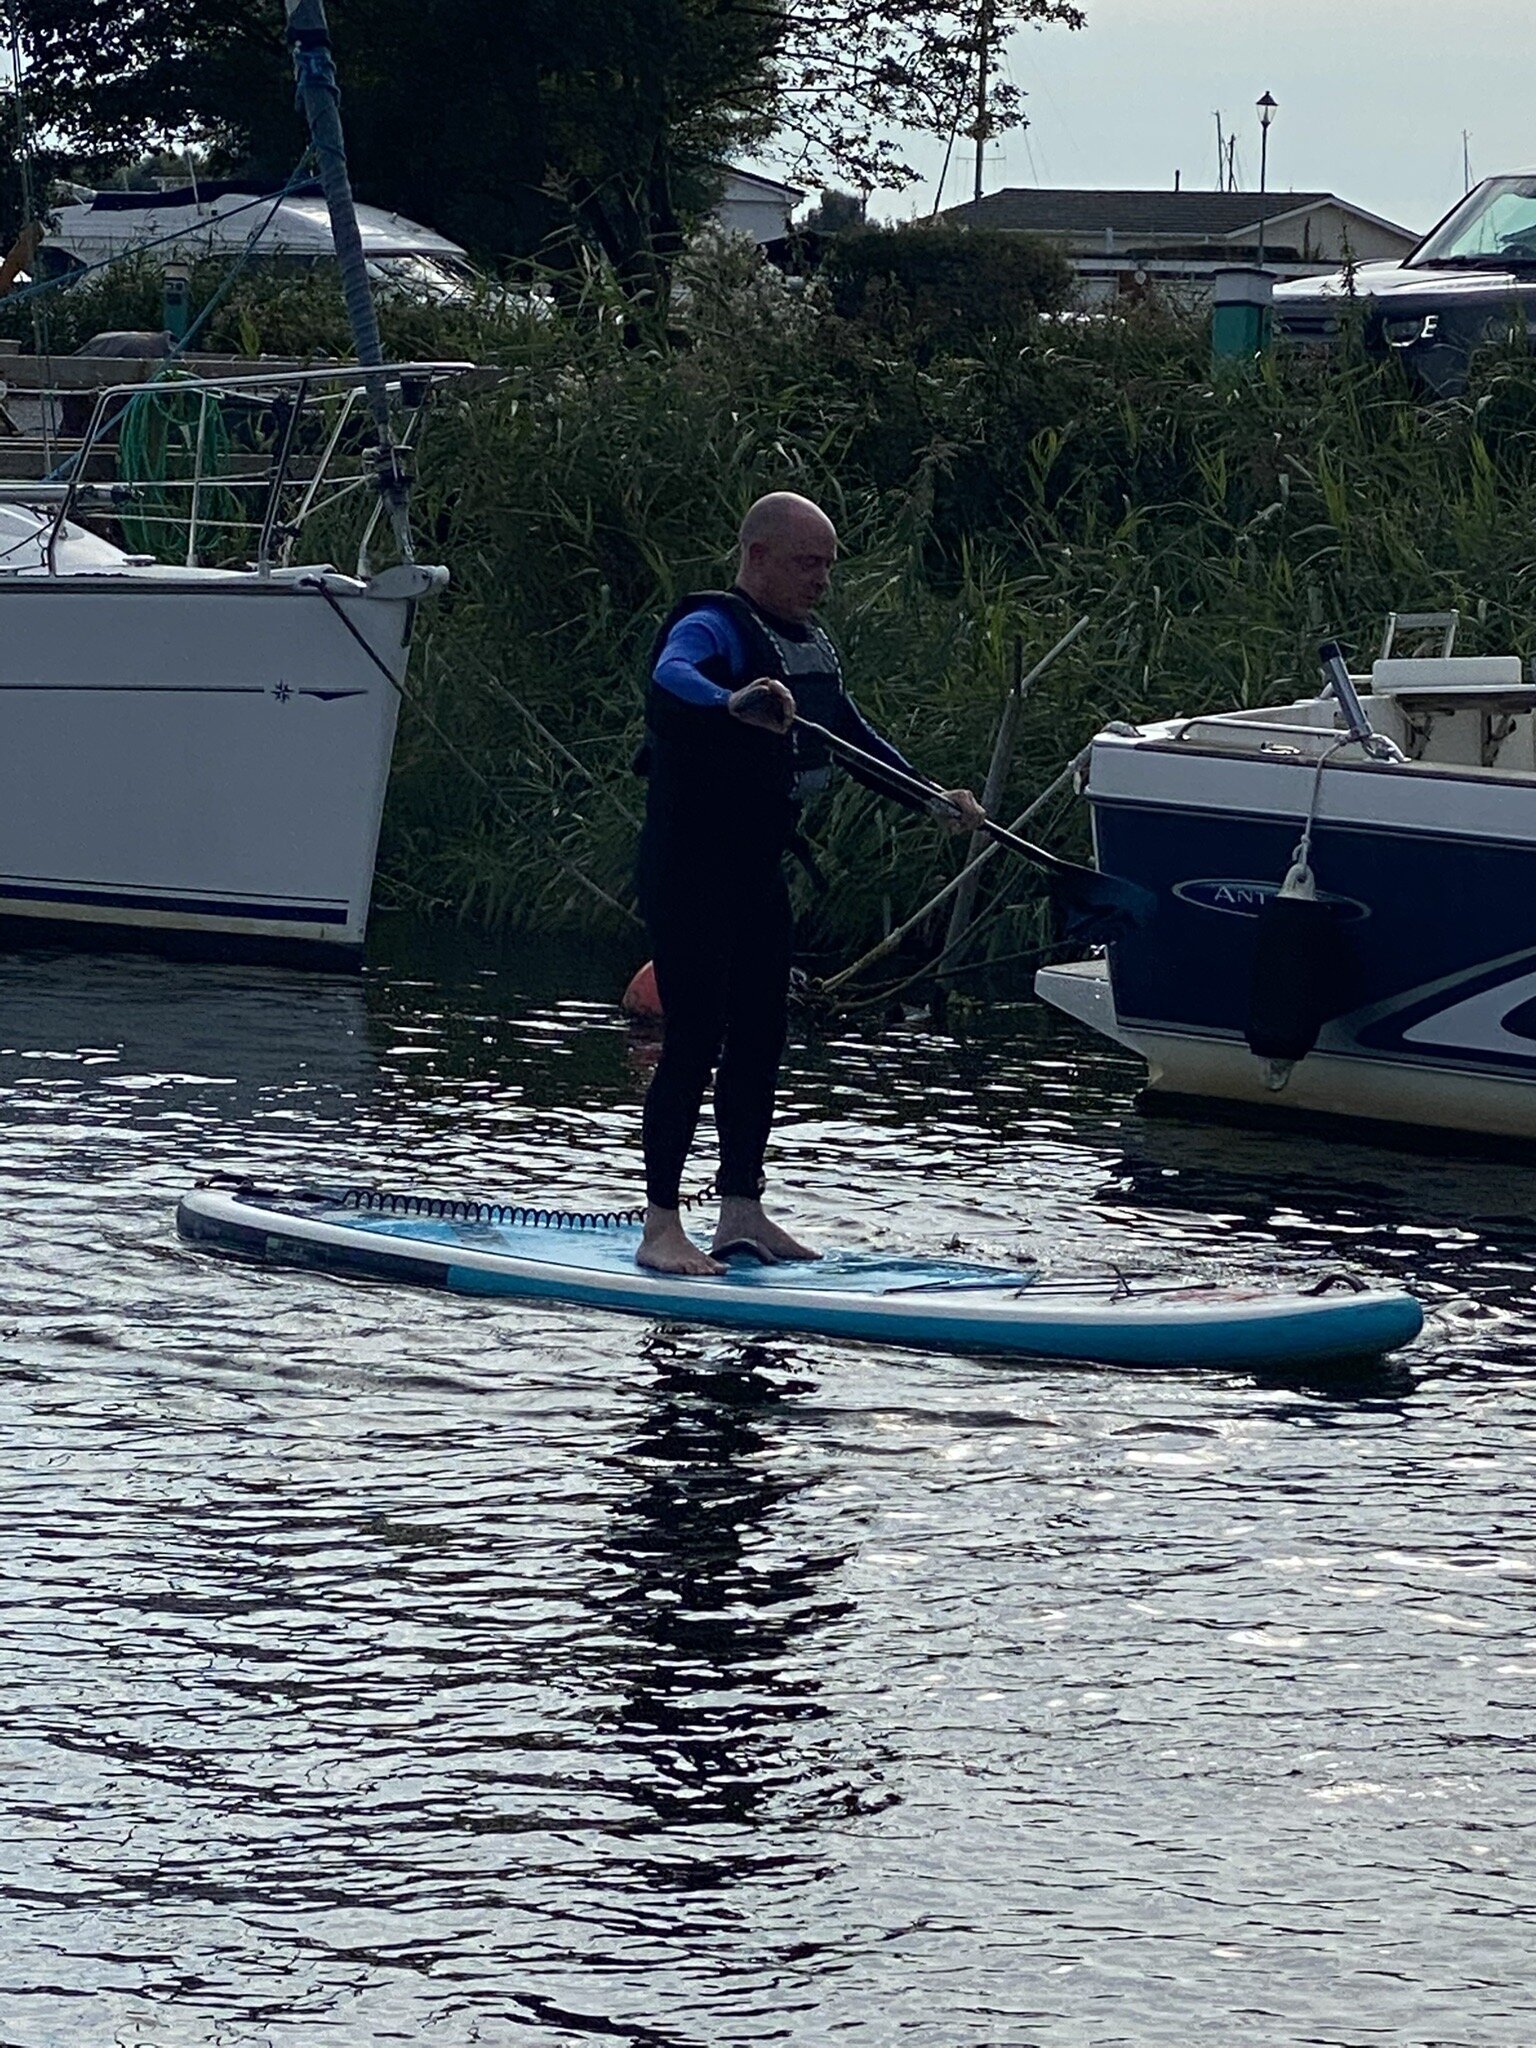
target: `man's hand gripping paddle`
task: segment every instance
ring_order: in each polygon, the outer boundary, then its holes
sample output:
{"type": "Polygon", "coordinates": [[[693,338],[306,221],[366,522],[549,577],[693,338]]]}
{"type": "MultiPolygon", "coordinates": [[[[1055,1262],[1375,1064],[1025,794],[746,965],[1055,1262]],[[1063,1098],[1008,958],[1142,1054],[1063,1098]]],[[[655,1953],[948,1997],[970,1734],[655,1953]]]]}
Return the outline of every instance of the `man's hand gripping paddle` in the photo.
{"type": "MultiPolygon", "coordinates": [[[[1141,885],[1064,860],[984,817],[978,828],[995,842],[1018,855],[1044,874],[1062,938],[1073,944],[1105,944],[1149,923],[1156,910],[1156,896],[1141,885]]],[[[953,816],[956,808],[937,784],[894,768],[813,721],[797,716],[793,721],[847,761],[927,804],[934,811],[953,816]]]]}

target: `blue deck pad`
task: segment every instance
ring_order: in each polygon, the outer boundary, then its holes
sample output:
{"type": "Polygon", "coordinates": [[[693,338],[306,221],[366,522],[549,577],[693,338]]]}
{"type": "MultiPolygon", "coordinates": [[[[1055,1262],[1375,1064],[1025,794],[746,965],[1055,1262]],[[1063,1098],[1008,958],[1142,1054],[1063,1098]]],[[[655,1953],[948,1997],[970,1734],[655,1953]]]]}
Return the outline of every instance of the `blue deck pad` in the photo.
{"type": "MultiPolygon", "coordinates": [[[[642,1231],[635,1225],[574,1229],[534,1225],[504,1225],[339,1208],[320,1212],[320,1221],[387,1237],[469,1251],[494,1253],[569,1267],[596,1274],[633,1273],[642,1231]]],[[[1038,1276],[1033,1268],[1002,1267],[966,1261],[844,1251],[830,1252],[819,1260],[767,1265],[745,1256],[731,1260],[725,1278],[733,1285],[756,1290],[815,1288],[816,1292],[880,1295],[986,1289],[1018,1290],[1030,1286],[1038,1276]]]]}

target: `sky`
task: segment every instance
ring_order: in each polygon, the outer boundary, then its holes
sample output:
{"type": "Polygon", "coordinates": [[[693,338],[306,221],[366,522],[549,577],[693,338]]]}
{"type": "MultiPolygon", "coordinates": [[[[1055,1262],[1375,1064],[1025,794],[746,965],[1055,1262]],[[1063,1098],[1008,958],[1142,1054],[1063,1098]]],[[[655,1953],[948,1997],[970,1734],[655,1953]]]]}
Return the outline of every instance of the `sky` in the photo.
{"type": "MultiPolygon", "coordinates": [[[[1426,232],[1463,193],[1463,130],[1468,131],[1472,178],[1536,165],[1536,9],[1531,0],[1081,0],[1089,19],[1083,31],[1022,31],[1012,38],[1006,55],[1012,77],[1027,91],[1031,127],[1002,138],[988,151],[986,190],[1017,186],[1171,188],[1178,168],[1185,188],[1217,186],[1216,110],[1237,134],[1239,185],[1259,189],[1258,98],[1268,90],[1279,104],[1269,136],[1269,189],[1328,190],[1408,228],[1426,232]]],[[[925,180],[902,194],[875,194],[871,214],[892,219],[930,212],[943,156],[943,142],[913,137],[909,153],[925,180]]],[[[946,205],[971,197],[975,144],[961,137],[943,190],[946,205]]]]}

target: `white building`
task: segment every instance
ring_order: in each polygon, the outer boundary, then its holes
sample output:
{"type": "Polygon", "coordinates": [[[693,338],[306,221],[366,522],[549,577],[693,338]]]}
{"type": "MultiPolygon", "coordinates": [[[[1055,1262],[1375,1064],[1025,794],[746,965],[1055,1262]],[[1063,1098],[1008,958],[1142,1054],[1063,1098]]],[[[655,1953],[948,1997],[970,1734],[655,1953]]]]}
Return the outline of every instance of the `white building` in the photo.
{"type": "Polygon", "coordinates": [[[780,240],[788,233],[791,213],[806,195],[799,188],[738,168],[726,167],[723,194],[713,210],[713,218],[725,231],[746,235],[761,245],[780,240]]]}
{"type": "Polygon", "coordinates": [[[1203,296],[1217,271],[1258,261],[1282,279],[1329,274],[1347,262],[1402,258],[1418,244],[1421,236],[1328,192],[1248,193],[1235,192],[1009,188],[945,210],[940,218],[952,224],[1027,233],[1058,246],[1080,278],[1083,302],[1097,306],[1159,286],[1187,299],[1203,296]]]}

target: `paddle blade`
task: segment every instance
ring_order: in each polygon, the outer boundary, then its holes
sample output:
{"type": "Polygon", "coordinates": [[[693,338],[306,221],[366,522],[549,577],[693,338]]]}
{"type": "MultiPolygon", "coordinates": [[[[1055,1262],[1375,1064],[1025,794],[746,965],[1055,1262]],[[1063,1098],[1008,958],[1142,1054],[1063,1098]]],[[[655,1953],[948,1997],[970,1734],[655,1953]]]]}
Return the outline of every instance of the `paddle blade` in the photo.
{"type": "Polygon", "coordinates": [[[1076,865],[1062,863],[1052,868],[1047,886],[1061,941],[1078,945],[1107,944],[1149,924],[1156,911],[1157,900],[1153,892],[1139,884],[1076,865]]]}

